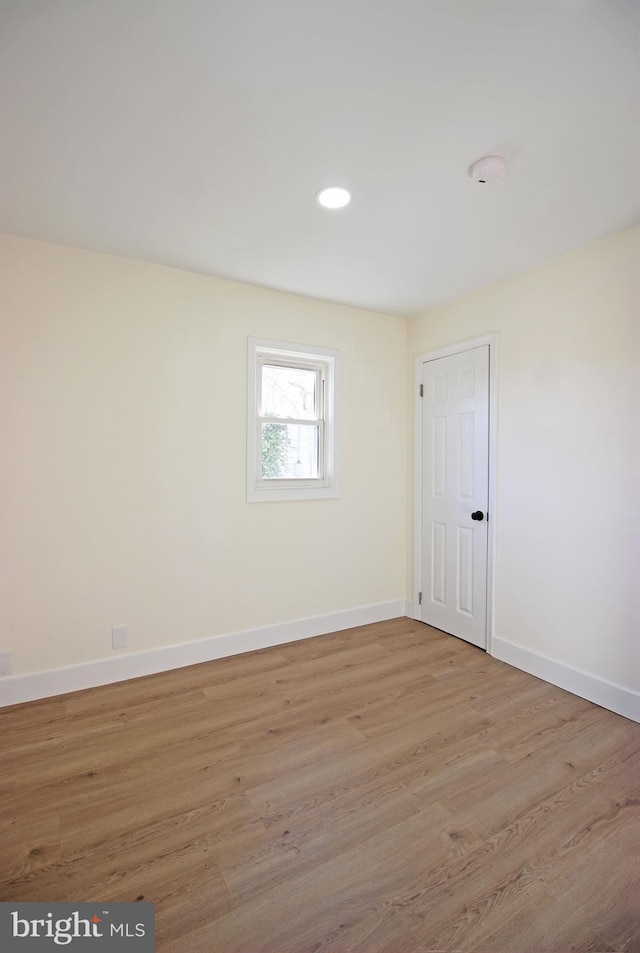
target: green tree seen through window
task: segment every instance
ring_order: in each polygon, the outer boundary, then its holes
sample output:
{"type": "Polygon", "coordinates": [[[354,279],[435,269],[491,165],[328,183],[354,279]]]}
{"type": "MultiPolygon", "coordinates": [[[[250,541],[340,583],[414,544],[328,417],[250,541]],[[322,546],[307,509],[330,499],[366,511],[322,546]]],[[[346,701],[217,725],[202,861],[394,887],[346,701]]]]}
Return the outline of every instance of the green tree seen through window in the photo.
{"type": "Polygon", "coordinates": [[[262,478],[279,478],[285,476],[287,469],[287,465],[290,443],[287,426],[283,424],[274,423],[272,424],[264,424],[262,430],[262,478]]]}

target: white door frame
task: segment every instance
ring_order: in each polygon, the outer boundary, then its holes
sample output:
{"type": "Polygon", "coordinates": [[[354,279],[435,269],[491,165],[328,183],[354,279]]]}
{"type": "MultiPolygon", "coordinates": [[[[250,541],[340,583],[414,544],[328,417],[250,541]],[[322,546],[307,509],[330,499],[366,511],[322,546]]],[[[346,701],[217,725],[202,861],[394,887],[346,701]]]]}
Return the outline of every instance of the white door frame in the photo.
{"type": "Polygon", "coordinates": [[[493,655],[493,617],[496,513],[497,399],[498,364],[498,334],[493,332],[482,336],[437,349],[421,353],[415,357],[414,374],[414,510],[413,533],[414,566],[413,575],[413,619],[420,620],[420,610],[418,602],[422,576],[421,537],[422,521],[422,399],[420,395],[420,386],[422,382],[422,364],[427,361],[450,356],[485,345],[489,345],[489,461],[488,506],[487,599],[487,654],[493,655]]]}

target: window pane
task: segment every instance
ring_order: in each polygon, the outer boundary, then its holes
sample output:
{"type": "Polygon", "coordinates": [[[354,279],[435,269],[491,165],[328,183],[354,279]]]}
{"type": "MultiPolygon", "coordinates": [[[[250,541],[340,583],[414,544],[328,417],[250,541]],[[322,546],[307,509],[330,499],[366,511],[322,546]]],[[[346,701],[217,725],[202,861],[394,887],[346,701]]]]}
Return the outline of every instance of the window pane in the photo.
{"type": "Polygon", "coordinates": [[[317,479],[319,475],[318,453],[319,441],[319,424],[298,424],[262,423],[261,445],[262,461],[261,479],[317,479]]]}
{"type": "Polygon", "coordinates": [[[314,370],[265,364],[262,368],[262,407],[260,416],[271,416],[283,418],[310,419],[317,419],[317,396],[316,392],[318,375],[314,370]]]}

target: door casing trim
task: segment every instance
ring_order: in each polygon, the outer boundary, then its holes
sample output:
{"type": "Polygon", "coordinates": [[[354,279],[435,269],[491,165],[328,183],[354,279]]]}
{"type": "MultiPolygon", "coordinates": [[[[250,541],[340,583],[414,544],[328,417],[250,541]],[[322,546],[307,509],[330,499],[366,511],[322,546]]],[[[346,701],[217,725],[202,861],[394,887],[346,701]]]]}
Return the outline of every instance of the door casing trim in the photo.
{"type": "Polygon", "coordinates": [[[420,620],[420,607],[418,603],[422,572],[421,535],[422,511],[422,401],[420,395],[423,363],[458,354],[485,345],[489,345],[489,437],[488,512],[487,589],[486,650],[488,655],[493,655],[495,575],[497,508],[496,475],[497,441],[498,352],[499,348],[499,337],[497,332],[491,332],[484,335],[418,354],[414,360],[414,461],[413,476],[414,496],[413,539],[413,619],[420,620]]]}

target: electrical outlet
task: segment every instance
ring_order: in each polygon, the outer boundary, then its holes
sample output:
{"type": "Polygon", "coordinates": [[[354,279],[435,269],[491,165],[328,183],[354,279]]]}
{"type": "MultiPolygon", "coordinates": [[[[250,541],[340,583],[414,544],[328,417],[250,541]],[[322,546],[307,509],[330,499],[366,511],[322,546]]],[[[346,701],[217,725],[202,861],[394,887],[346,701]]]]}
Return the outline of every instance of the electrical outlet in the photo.
{"type": "Polygon", "coordinates": [[[124,625],[120,625],[112,628],[112,646],[114,650],[127,647],[128,643],[128,636],[127,627],[124,625]]]}
{"type": "Polygon", "coordinates": [[[7,676],[12,674],[12,654],[8,652],[4,653],[0,653],[0,676],[7,676]]]}

